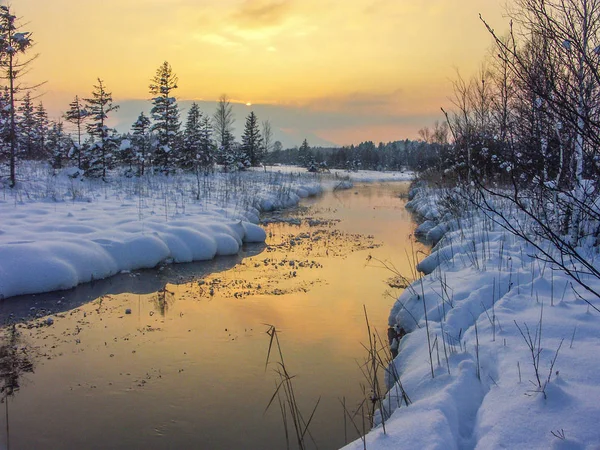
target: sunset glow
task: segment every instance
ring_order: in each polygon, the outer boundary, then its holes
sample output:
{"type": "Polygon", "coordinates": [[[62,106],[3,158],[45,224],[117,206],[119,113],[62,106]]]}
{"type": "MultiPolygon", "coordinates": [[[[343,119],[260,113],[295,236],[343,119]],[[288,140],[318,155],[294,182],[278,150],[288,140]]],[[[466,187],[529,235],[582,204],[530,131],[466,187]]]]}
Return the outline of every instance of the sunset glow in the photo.
{"type": "MultiPolygon", "coordinates": [[[[33,34],[40,57],[34,64],[31,78],[38,81],[46,80],[44,102],[54,114],[65,109],[74,95],[87,96],[97,76],[103,78],[117,101],[149,98],[148,85],[158,66],[167,59],[179,77],[178,99],[213,101],[225,92],[234,101],[244,104],[286,106],[309,112],[351,115],[356,118],[369,117],[368,121],[355,128],[356,121],[338,124],[322,123],[320,129],[309,130],[314,135],[337,144],[345,144],[367,139],[375,141],[416,137],[416,130],[438,118],[440,106],[445,105],[451,90],[450,80],[458,69],[467,76],[475,72],[492,41],[478,17],[479,12],[500,30],[507,28],[501,0],[489,0],[268,0],[106,0],[100,4],[86,0],[21,0],[12,7],[33,34]]],[[[295,127],[289,122],[278,127],[295,127]]]]}

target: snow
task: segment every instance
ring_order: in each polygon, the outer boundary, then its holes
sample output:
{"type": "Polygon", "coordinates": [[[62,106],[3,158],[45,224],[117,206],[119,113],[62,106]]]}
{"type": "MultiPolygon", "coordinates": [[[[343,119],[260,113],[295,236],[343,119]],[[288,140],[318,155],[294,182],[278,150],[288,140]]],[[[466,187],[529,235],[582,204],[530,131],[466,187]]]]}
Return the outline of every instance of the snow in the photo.
{"type": "MultiPolygon", "coordinates": [[[[390,312],[389,326],[401,326],[409,333],[400,340],[399,352],[393,363],[411,403],[400,402],[399,385],[393,383],[385,401],[386,411],[377,413],[377,425],[366,437],[367,448],[375,450],[405,448],[450,449],[526,448],[531,449],[600,449],[600,370],[598,313],[585,302],[600,305],[561,270],[535,258],[534,248],[471,210],[459,220],[441,206],[438,192],[420,187],[410,192],[409,208],[424,219],[418,234],[436,244],[430,255],[419,262],[418,269],[425,275],[405,290],[390,312]],[[529,333],[532,337],[534,358],[525,338],[529,333]]],[[[215,174],[200,182],[205,190],[197,192],[197,179],[183,175],[136,178],[107,177],[109,182],[79,179],[76,170],[67,169],[54,176],[48,168],[31,167],[16,189],[1,188],[0,197],[0,298],[70,288],[80,283],[167,263],[180,263],[236,254],[244,243],[265,241],[265,231],[257,225],[259,213],[295,205],[302,198],[320,193],[324,186],[334,188],[342,182],[400,180],[412,174],[335,173],[325,178],[282,167],[231,174],[215,174]]],[[[499,205],[507,217],[519,217],[506,205],[499,205]]],[[[590,277],[584,281],[600,290],[600,281],[590,277]]],[[[363,442],[359,439],[345,448],[363,449],[363,442]]]]}
{"type": "MultiPolygon", "coordinates": [[[[411,208],[430,221],[422,230],[427,236],[436,230],[437,244],[418,267],[425,275],[404,291],[391,310],[389,325],[401,325],[409,333],[400,340],[398,356],[393,361],[403,387],[412,403],[399,405],[399,386],[394,384],[384,403],[387,409],[384,434],[379,410],[377,425],[366,437],[366,447],[372,450],[406,448],[449,449],[490,449],[494,448],[545,449],[600,449],[600,430],[597,425],[600,415],[600,366],[598,314],[584,299],[599,307],[600,303],[558,268],[535,258],[534,248],[474,211],[467,211],[460,226],[439,205],[438,191],[421,189],[412,193],[411,208]],[[531,351],[524,338],[530,333],[534,354],[539,354],[537,376],[531,351]]],[[[508,217],[521,218],[508,204],[501,204],[502,211],[508,217]]],[[[349,449],[362,449],[364,445],[360,439],[345,447],[349,449]]],[[[596,289],[600,288],[600,280],[584,279],[596,289]]]]}
{"type": "MultiPolygon", "coordinates": [[[[18,187],[13,190],[4,185],[0,202],[0,298],[72,288],[78,284],[108,277],[121,272],[153,267],[167,263],[181,263],[211,259],[217,256],[237,254],[244,243],[261,243],[267,238],[264,230],[257,225],[260,213],[295,206],[302,198],[317,195],[324,189],[351,188],[351,181],[399,181],[413,178],[413,173],[346,172],[336,171],[322,176],[309,173],[303,168],[278,166],[266,171],[261,168],[242,173],[228,174],[217,173],[202,181],[205,191],[198,194],[196,177],[180,175],[168,178],[159,176],[136,179],[121,178],[111,173],[108,182],[81,179],[77,169],[70,167],[56,174],[46,167],[32,164],[23,166],[18,187]]],[[[126,139],[120,149],[126,149],[130,143],[126,139]]]]}
{"type": "Polygon", "coordinates": [[[347,177],[350,181],[357,182],[378,182],[401,181],[411,181],[416,177],[415,173],[410,171],[400,172],[388,171],[390,172],[381,172],[364,170],[352,171],[348,171],[337,169],[331,169],[332,174],[339,177],[347,177]]]}
{"type": "MultiPolygon", "coordinates": [[[[329,185],[335,185],[335,181],[339,182],[344,180],[348,180],[354,182],[377,182],[400,181],[412,181],[417,175],[411,171],[396,172],[398,171],[375,171],[363,170],[351,171],[339,169],[330,169],[329,171],[322,174],[326,177],[322,180],[329,185]]],[[[267,166],[268,170],[275,172],[286,173],[307,173],[307,169],[302,167],[296,166],[279,165],[277,166],[267,166]]],[[[261,169],[255,168],[254,170],[263,170],[261,169]]]]}
{"type": "Polygon", "coordinates": [[[120,150],[122,151],[130,149],[132,145],[131,141],[127,139],[123,139],[121,142],[119,149],[120,150]]]}
{"type": "Polygon", "coordinates": [[[266,232],[257,225],[261,211],[294,206],[302,198],[319,194],[322,189],[318,180],[311,176],[264,173],[215,174],[201,182],[209,184],[197,200],[197,181],[194,176],[178,175],[169,177],[159,176],[134,179],[114,176],[108,181],[78,179],[76,169],[69,168],[54,176],[49,169],[34,167],[23,178],[36,181],[21,182],[15,190],[5,187],[0,193],[0,298],[72,288],[78,284],[107,277],[125,271],[154,267],[166,263],[180,263],[212,259],[217,256],[237,254],[244,243],[260,243],[266,240],[266,232]]]}

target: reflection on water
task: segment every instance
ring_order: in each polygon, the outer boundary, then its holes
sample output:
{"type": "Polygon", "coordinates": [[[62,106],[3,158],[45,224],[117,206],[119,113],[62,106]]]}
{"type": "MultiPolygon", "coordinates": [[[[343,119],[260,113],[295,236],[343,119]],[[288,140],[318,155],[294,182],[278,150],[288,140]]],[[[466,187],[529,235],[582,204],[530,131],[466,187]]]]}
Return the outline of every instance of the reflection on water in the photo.
{"type": "Polygon", "coordinates": [[[125,293],[142,294],[147,294],[159,291],[169,284],[181,284],[196,278],[230,269],[247,257],[258,255],[267,247],[263,244],[245,244],[238,255],[220,257],[213,260],[179,264],[172,264],[159,267],[158,269],[140,270],[133,273],[122,273],[108,278],[79,285],[72,289],[43,294],[11,297],[0,302],[0,317],[7,318],[12,317],[19,320],[71,310],[100,297],[107,295],[116,295],[125,293]]]}
{"type": "MultiPolygon", "coordinates": [[[[302,225],[277,222],[268,224],[268,246],[244,248],[244,254],[207,263],[165,266],[159,270],[124,274],[68,291],[42,296],[9,299],[0,305],[1,317],[32,317],[18,328],[37,356],[36,374],[28,374],[20,392],[11,400],[10,438],[13,448],[155,448],[246,449],[285,448],[285,434],[277,408],[265,409],[277,382],[271,367],[264,369],[268,345],[267,324],[276,325],[287,369],[292,375],[300,409],[308,416],[318,398],[322,397],[310,429],[320,449],[336,449],[357,436],[349,424],[345,432],[342,399],[350,410],[362,400],[362,376],[356,361],[362,359],[366,334],[362,306],[366,304],[371,324],[384,332],[396,289],[390,297],[387,282],[392,274],[372,261],[389,261],[406,274],[410,274],[405,250],[411,246],[409,236],[415,228],[398,195],[408,189],[405,183],[366,185],[306,201],[294,215],[302,225]],[[47,314],[51,314],[54,323],[48,325],[47,314]]],[[[1,416],[0,429],[6,427],[1,416]]]]}

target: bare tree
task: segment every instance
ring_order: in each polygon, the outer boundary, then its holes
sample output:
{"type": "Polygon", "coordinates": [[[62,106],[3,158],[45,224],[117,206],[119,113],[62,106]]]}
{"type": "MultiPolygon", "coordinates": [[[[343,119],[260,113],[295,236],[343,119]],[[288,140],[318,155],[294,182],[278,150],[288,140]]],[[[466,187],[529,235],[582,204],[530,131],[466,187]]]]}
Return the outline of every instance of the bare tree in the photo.
{"type": "Polygon", "coordinates": [[[218,149],[218,162],[227,165],[227,162],[233,150],[233,144],[234,140],[233,135],[233,125],[235,121],[233,110],[230,100],[226,94],[224,94],[219,98],[219,102],[216,110],[213,116],[213,121],[215,137],[218,149]]]}
{"type": "Polygon", "coordinates": [[[271,124],[269,120],[262,121],[262,142],[264,153],[267,154],[272,151],[274,142],[273,141],[273,134],[271,124]]]}
{"type": "Polygon", "coordinates": [[[457,152],[468,154],[468,185],[476,186],[467,193],[467,198],[498,224],[527,241],[535,248],[535,256],[564,271],[582,288],[598,298],[600,294],[588,277],[600,278],[600,272],[589,259],[588,246],[600,247],[600,191],[598,187],[600,175],[600,0],[516,0],[517,9],[511,11],[512,25],[508,37],[501,37],[484,21],[495,40],[495,61],[492,75],[469,83],[459,78],[455,83],[455,111],[447,114],[457,152]],[[494,173],[481,172],[482,162],[477,152],[482,144],[495,150],[485,155],[490,163],[495,157],[501,161],[494,173]],[[516,208],[517,216],[505,217],[497,207],[497,201],[507,201],[516,208]],[[496,184],[498,174],[502,175],[502,184],[496,184]],[[492,80],[493,89],[487,90],[488,80],[492,80]]]}

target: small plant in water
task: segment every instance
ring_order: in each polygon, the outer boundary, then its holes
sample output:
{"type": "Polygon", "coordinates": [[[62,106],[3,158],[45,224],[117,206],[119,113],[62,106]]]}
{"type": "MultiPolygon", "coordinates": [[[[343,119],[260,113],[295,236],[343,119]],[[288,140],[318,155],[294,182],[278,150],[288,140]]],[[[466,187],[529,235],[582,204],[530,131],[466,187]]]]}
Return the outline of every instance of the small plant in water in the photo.
{"type": "Polygon", "coordinates": [[[276,327],[272,325],[268,325],[267,333],[270,339],[265,367],[265,371],[270,362],[275,364],[274,372],[277,374],[277,379],[276,388],[265,410],[265,413],[277,399],[279,405],[285,432],[287,448],[290,449],[290,440],[294,437],[297,444],[297,448],[303,450],[307,448],[307,436],[315,443],[309,430],[310,425],[320,401],[320,397],[307,420],[306,421],[302,414],[298,405],[293,383],[294,375],[290,375],[286,367],[276,327]],[[275,355],[276,360],[271,359],[272,350],[276,350],[275,355]]]}
{"type": "Polygon", "coordinates": [[[6,426],[6,448],[10,449],[9,410],[8,405],[9,397],[13,397],[20,388],[20,379],[24,373],[32,373],[34,369],[33,364],[27,352],[27,348],[20,343],[20,334],[17,329],[15,324],[11,324],[5,329],[3,339],[0,345],[0,393],[2,393],[2,400],[5,404],[6,426]]]}

